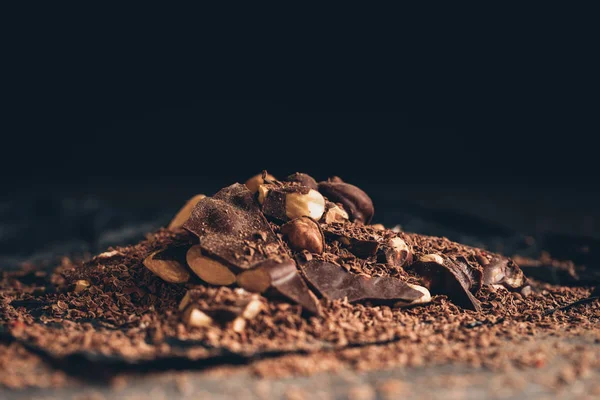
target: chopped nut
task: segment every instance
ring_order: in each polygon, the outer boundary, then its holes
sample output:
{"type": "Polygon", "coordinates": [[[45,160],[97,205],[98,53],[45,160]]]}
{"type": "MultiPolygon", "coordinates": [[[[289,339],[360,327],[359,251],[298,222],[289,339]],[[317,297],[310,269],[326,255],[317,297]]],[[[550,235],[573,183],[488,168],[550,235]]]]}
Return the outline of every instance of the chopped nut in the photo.
{"type": "Polygon", "coordinates": [[[323,221],[327,224],[338,222],[342,223],[348,221],[349,217],[347,213],[344,209],[337,205],[333,203],[329,203],[329,206],[323,217],[323,221]]]}
{"type": "Polygon", "coordinates": [[[189,289],[181,300],[177,310],[181,311],[180,312],[184,311],[189,304],[191,299],[190,293],[189,289]]]}
{"type": "Polygon", "coordinates": [[[176,260],[172,259],[166,259],[163,257],[167,251],[162,250],[151,253],[143,262],[144,266],[154,273],[156,275],[165,281],[171,283],[183,283],[188,281],[190,277],[190,274],[183,264],[176,260]]]}
{"type": "Polygon", "coordinates": [[[269,190],[267,186],[265,185],[260,185],[258,188],[258,200],[260,204],[263,204],[265,199],[269,192],[269,190]]]}
{"type": "Polygon", "coordinates": [[[193,327],[205,327],[213,325],[213,319],[209,316],[203,312],[198,309],[193,307],[188,307],[190,308],[186,309],[183,315],[183,320],[188,326],[193,327]]]}
{"type": "Polygon", "coordinates": [[[322,231],[318,223],[308,217],[300,217],[289,222],[282,226],[281,231],[286,237],[291,248],[296,251],[306,250],[312,253],[320,254],[323,252],[324,240],[322,231]]]}
{"type": "Polygon", "coordinates": [[[436,254],[426,254],[428,255],[424,255],[419,258],[419,261],[424,263],[431,262],[438,264],[444,264],[444,260],[440,255],[436,254]]]}
{"type": "Polygon", "coordinates": [[[261,301],[257,299],[254,299],[249,302],[246,306],[242,314],[242,317],[248,320],[254,319],[262,310],[263,309],[263,305],[261,301]]]}
{"type": "Polygon", "coordinates": [[[184,205],[178,212],[168,226],[168,230],[173,230],[182,226],[189,218],[191,214],[193,209],[199,201],[206,197],[204,194],[198,194],[193,197],[187,201],[184,205]]]}
{"type": "Polygon", "coordinates": [[[375,224],[371,225],[372,228],[378,230],[385,230],[385,226],[384,225],[379,223],[380,224],[375,224]]]}
{"type": "Polygon", "coordinates": [[[312,189],[307,194],[295,193],[287,193],[285,200],[285,207],[286,215],[290,220],[304,216],[308,216],[316,220],[319,220],[323,214],[325,209],[325,200],[320,193],[312,189]]]}
{"type": "Polygon", "coordinates": [[[203,255],[201,249],[201,245],[194,245],[187,251],[186,259],[189,266],[196,275],[203,280],[208,283],[216,285],[229,285],[235,282],[236,278],[235,274],[225,265],[213,259],[203,255]]]}
{"type": "Polygon", "coordinates": [[[87,289],[90,285],[90,283],[86,280],[78,280],[75,282],[74,293],[79,293],[87,289]]]}
{"type": "Polygon", "coordinates": [[[231,324],[231,328],[234,332],[239,333],[243,332],[245,328],[247,323],[245,319],[241,317],[236,317],[231,324]]]}
{"type": "Polygon", "coordinates": [[[395,237],[388,240],[383,248],[383,254],[386,262],[390,265],[396,267],[402,267],[406,265],[411,263],[413,258],[411,251],[407,245],[404,240],[398,237],[395,237]]]}
{"type": "MultiPolygon", "coordinates": [[[[253,193],[256,193],[259,187],[265,183],[265,180],[263,179],[263,175],[262,173],[254,176],[247,180],[245,184],[248,189],[253,193]]],[[[273,175],[267,174],[266,176],[267,180],[273,181],[277,179],[273,175]]]]}
{"type": "Polygon", "coordinates": [[[427,303],[431,301],[431,295],[428,289],[422,286],[417,285],[413,284],[407,283],[407,285],[414,289],[423,293],[423,296],[409,303],[412,305],[415,304],[422,304],[427,303]]]}

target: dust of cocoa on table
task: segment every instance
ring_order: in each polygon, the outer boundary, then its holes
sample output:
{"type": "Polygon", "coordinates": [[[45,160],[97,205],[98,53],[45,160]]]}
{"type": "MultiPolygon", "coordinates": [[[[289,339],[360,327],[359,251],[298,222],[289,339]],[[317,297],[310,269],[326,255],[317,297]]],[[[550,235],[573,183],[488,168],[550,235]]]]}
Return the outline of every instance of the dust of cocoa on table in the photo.
{"type": "MultiPolygon", "coordinates": [[[[534,346],[536,338],[586,336],[600,342],[600,301],[590,302],[546,315],[544,311],[566,305],[591,295],[590,287],[564,287],[525,279],[517,286],[483,283],[482,272],[490,261],[502,256],[439,238],[389,230],[362,224],[361,220],[321,224],[326,238],[322,255],[290,248],[279,230],[284,221],[265,220],[258,204],[239,185],[228,189],[243,196],[244,202],[226,206],[230,213],[239,213],[262,233],[256,234],[246,226],[239,228],[243,235],[232,240],[233,248],[221,239],[215,226],[194,225],[193,232],[178,228],[159,230],[134,246],[112,248],[84,263],[67,259],[50,273],[31,280],[32,271],[3,272],[0,284],[0,354],[0,384],[9,387],[58,386],[71,382],[66,375],[49,367],[44,359],[65,360],[74,355],[83,356],[89,363],[120,364],[143,363],[163,358],[201,361],[218,359],[227,364],[228,355],[247,360],[247,368],[261,376],[303,375],[349,368],[367,370],[400,366],[421,366],[457,363],[502,370],[508,366],[539,367],[549,361],[553,350],[534,346]],[[242,317],[241,304],[248,304],[249,293],[239,288],[210,286],[194,276],[185,284],[166,283],[143,266],[143,261],[148,255],[167,248],[196,245],[205,236],[211,238],[202,249],[237,272],[251,268],[264,259],[293,260],[300,266],[324,263],[336,266],[346,274],[393,279],[411,285],[424,285],[424,280],[410,269],[386,260],[386,244],[392,238],[401,238],[411,250],[411,261],[429,254],[438,254],[463,263],[473,283],[466,289],[481,302],[481,312],[462,309],[452,302],[453,293],[443,295],[432,292],[432,302],[412,307],[400,307],[387,296],[381,300],[356,301],[319,299],[320,310],[309,312],[284,293],[273,290],[251,296],[262,303],[261,310],[234,329],[230,322],[242,317]],[[222,312],[224,322],[202,327],[188,326],[182,318],[182,310],[193,307],[217,321],[222,312]]],[[[225,216],[214,211],[228,197],[222,194],[216,201],[206,198],[199,200],[191,216],[211,213],[223,223],[225,216]]],[[[600,357],[585,359],[576,375],[585,369],[600,367],[600,357]]],[[[352,212],[361,216],[360,209],[370,209],[362,204],[352,212]]]]}

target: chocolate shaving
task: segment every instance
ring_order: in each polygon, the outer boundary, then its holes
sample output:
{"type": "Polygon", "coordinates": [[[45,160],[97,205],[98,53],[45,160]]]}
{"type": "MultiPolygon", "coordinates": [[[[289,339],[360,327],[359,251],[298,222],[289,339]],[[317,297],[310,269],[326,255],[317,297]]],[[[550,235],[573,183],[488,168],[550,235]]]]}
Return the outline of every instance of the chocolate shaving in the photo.
{"type": "Polygon", "coordinates": [[[205,198],[199,201],[193,210],[190,217],[183,227],[198,236],[200,240],[200,245],[204,251],[240,269],[249,269],[270,258],[280,258],[285,255],[285,251],[260,210],[252,194],[244,185],[237,183],[221,190],[211,198],[205,198]]]}
{"type": "Polygon", "coordinates": [[[378,301],[396,301],[400,300],[410,302],[417,300],[423,296],[423,293],[414,289],[406,283],[398,279],[390,277],[369,277],[353,274],[348,272],[342,268],[333,264],[316,260],[313,260],[301,266],[304,275],[310,284],[316,288],[323,296],[329,300],[334,300],[347,298],[350,303],[367,300],[378,301]]]}

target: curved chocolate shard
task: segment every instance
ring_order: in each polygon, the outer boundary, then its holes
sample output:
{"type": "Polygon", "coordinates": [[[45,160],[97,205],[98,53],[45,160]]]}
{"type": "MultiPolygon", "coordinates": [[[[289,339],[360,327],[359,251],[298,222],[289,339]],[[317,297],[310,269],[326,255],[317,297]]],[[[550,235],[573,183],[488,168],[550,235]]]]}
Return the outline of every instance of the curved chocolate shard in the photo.
{"type": "Polygon", "coordinates": [[[483,274],[483,283],[487,285],[501,285],[510,290],[520,290],[526,283],[526,279],[522,271],[516,263],[512,259],[503,257],[494,254],[491,259],[487,259],[488,263],[484,265],[483,274]]]}
{"type": "Polygon", "coordinates": [[[302,308],[313,314],[320,315],[321,311],[319,302],[309,289],[304,281],[298,273],[295,262],[291,259],[287,259],[281,262],[272,260],[268,260],[262,263],[254,269],[241,273],[238,277],[238,284],[244,289],[255,292],[264,292],[269,289],[271,289],[302,306],[302,308]]]}
{"type": "Polygon", "coordinates": [[[358,221],[366,224],[370,223],[374,214],[374,208],[372,200],[366,193],[356,186],[344,182],[334,181],[319,182],[319,191],[331,201],[337,203],[341,203],[349,214],[351,221],[358,221]]]}
{"type": "Polygon", "coordinates": [[[244,185],[237,183],[221,190],[212,197],[203,198],[195,206],[190,217],[182,227],[196,235],[200,240],[200,245],[207,253],[231,265],[241,269],[249,269],[270,258],[281,259],[287,254],[261,211],[250,190],[244,185]]]}
{"type": "Polygon", "coordinates": [[[328,300],[335,300],[347,297],[349,302],[354,302],[370,300],[375,301],[401,301],[406,305],[414,304],[424,296],[424,292],[413,288],[411,285],[393,277],[368,277],[351,273],[336,265],[318,260],[314,260],[300,266],[308,282],[328,300]]]}
{"type": "Polygon", "coordinates": [[[416,262],[409,267],[422,278],[425,286],[434,294],[442,294],[447,295],[452,302],[461,307],[477,311],[481,311],[481,304],[470,291],[476,286],[476,281],[468,265],[460,261],[455,261],[437,254],[429,254],[422,257],[416,262]]]}

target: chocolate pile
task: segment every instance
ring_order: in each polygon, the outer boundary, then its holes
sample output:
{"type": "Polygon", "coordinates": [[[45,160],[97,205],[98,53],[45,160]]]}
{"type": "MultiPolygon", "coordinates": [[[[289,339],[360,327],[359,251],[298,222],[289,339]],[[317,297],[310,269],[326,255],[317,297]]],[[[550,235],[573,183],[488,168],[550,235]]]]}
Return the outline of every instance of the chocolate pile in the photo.
{"type": "Polygon", "coordinates": [[[4,274],[0,286],[0,333],[48,356],[61,359],[77,356],[94,363],[127,363],[176,358],[212,360],[311,352],[394,342],[424,329],[420,317],[427,319],[431,332],[447,332],[442,325],[455,321],[478,321],[475,316],[498,312],[498,298],[510,299],[515,316],[542,312],[541,295],[533,294],[534,301],[526,302],[533,289],[518,266],[507,257],[439,238],[403,232],[370,224],[374,214],[373,202],[364,191],[336,177],[319,183],[306,174],[296,173],[280,181],[264,172],[244,184],[231,184],[211,197],[196,195],[183,207],[166,229],[159,230],[137,245],[110,249],[86,262],[77,264],[67,260],[50,275],[31,271],[4,274]]]}

